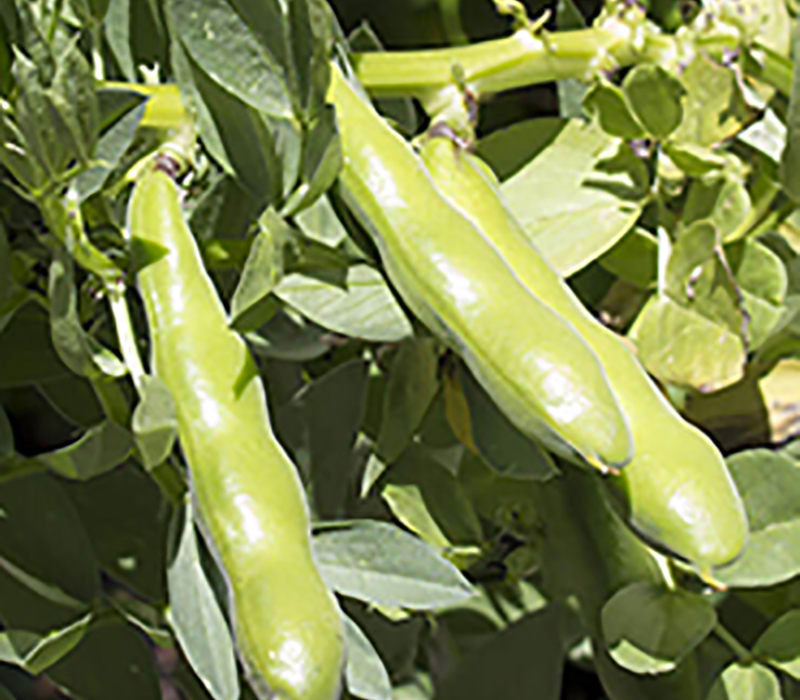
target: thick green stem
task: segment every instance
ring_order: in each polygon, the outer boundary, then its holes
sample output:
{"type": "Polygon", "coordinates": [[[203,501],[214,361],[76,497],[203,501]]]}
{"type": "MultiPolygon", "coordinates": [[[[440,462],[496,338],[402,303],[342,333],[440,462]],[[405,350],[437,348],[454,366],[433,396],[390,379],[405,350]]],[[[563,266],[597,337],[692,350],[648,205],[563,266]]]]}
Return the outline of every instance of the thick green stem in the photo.
{"type": "Polygon", "coordinates": [[[479,94],[490,93],[566,78],[590,78],[599,73],[640,62],[669,61],[674,57],[675,43],[670,37],[652,32],[642,35],[634,28],[621,21],[587,29],[535,35],[522,28],[508,37],[455,48],[414,51],[380,52],[358,54],[353,58],[359,78],[366,89],[377,97],[410,96],[421,97],[454,84],[454,70],[458,71],[462,79],[479,94]]]}

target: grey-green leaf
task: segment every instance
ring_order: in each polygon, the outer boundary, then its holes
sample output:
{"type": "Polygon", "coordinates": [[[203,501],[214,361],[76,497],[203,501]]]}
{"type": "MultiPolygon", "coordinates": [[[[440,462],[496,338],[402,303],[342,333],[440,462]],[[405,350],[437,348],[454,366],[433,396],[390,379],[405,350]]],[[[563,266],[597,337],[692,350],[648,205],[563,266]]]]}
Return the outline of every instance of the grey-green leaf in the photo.
{"type": "Polygon", "coordinates": [[[674,670],[680,661],[684,658],[706,638],[716,624],[717,617],[713,606],[698,595],[678,589],[671,590],[646,582],[638,582],[630,585],[617,592],[602,608],[602,624],[604,636],[612,657],[620,665],[635,673],[662,673],[674,670]]]}
{"type": "Polygon", "coordinates": [[[800,609],[792,609],[785,613],[771,624],[758,639],[753,649],[754,653],[774,666],[790,675],[796,679],[800,680],[800,609]]]}
{"type": "Polygon", "coordinates": [[[284,71],[277,59],[257,37],[227,0],[207,0],[200,6],[193,0],[170,0],[169,5],[173,20],[173,29],[177,30],[180,39],[197,64],[217,83],[257,110],[272,116],[287,118],[292,116],[292,108],[284,71]]]}
{"type": "Polygon", "coordinates": [[[391,365],[384,401],[381,425],[377,440],[376,451],[385,462],[390,463],[396,459],[409,443],[413,435],[422,422],[425,414],[439,389],[437,342],[431,338],[420,338],[413,336],[401,345],[391,365]]]}
{"type": "Polygon", "coordinates": [[[160,378],[147,375],[143,379],[140,391],[141,398],[133,413],[131,425],[135,441],[145,468],[149,470],[164,462],[172,450],[177,434],[177,419],[174,401],[167,387],[160,378]]]}
{"type": "Polygon", "coordinates": [[[461,601],[472,595],[472,587],[457,569],[420,540],[390,524],[376,521],[362,520],[345,527],[326,529],[319,532],[313,540],[317,563],[326,582],[339,593],[375,604],[421,610],[438,608],[461,601]]]}
{"type": "Polygon", "coordinates": [[[125,428],[112,421],[106,421],[86,431],[77,441],[69,445],[47,453],[39,454],[36,458],[61,475],[71,479],[86,480],[111,470],[124,462],[133,447],[132,434],[125,428]]]}
{"type": "Polygon", "coordinates": [[[386,667],[369,639],[353,620],[344,615],[345,640],[347,651],[346,681],[349,693],[365,700],[391,700],[392,696],[391,682],[386,667]]]}
{"type": "Polygon", "coordinates": [[[347,276],[343,286],[337,286],[323,279],[299,273],[292,273],[283,278],[274,291],[276,295],[314,322],[348,336],[361,338],[374,342],[395,342],[412,334],[411,324],[383,277],[376,269],[364,264],[357,264],[347,269],[347,276]]]}
{"type": "Polygon", "coordinates": [[[201,565],[193,520],[191,507],[187,505],[184,518],[176,518],[176,523],[181,525],[177,547],[167,572],[167,577],[170,603],[168,619],[186,656],[195,672],[202,681],[214,700],[236,700],[239,696],[239,686],[233,642],[223,613],[201,565]]]}
{"type": "Polygon", "coordinates": [[[742,556],[731,564],[718,570],[715,575],[725,584],[736,587],[760,587],[774,585],[800,574],[800,471],[791,459],[768,450],[758,449],[735,454],[728,459],[728,466],[744,502],[750,526],[749,543],[742,556]]]}

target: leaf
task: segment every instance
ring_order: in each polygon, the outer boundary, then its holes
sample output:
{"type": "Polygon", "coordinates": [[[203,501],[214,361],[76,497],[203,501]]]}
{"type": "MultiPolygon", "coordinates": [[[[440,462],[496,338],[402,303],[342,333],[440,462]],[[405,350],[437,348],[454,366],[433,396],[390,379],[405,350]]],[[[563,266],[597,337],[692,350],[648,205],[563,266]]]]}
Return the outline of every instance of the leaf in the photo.
{"type": "Polygon", "coordinates": [[[548,453],[538,444],[520,432],[496,405],[468,370],[459,363],[454,377],[445,381],[445,399],[451,426],[465,445],[477,451],[498,474],[525,479],[546,480],[558,472],[548,453]],[[461,412],[461,418],[456,417],[461,412]]]}
{"type": "Polygon", "coordinates": [[[77,312],[77,296],[72,259],[62,247],[58,247],[50,267],[48,294],[51,303],[50,310],[52,343],[62,361],[75,373],[93,379],[98,379],[104,376],[121,377],[128,373],[127,366],[82,328],[77,312]]]}
{"type": "Polygon", "coordinates": [[[624,92],[620,88],[606,80],[600,78],[585,96],[583,104],[586,111],[597,119],[600,127],[609,135],[629,140],[643,138],[646,134],[632,113],[624,92]]]}
{"type": "Polygon", "coordinates": [[[686,90],[683,101],[683,120],[680,125],[671,135],[671,142],[683,144],[694,144],[698,146],[711,147],[735,135],[752,117],[752,111],[748,106],[742,91],[742,82],[734,70],[714,60],[704,52],[698,52],[680,75],[680,82],[686,90]]]}
{"type": "Polygon", "coordinates": [[[136,445],[145,468],[150,470],[163,463],[171,452],[177,436],[177,417],[175,404],[173,398],[164,382],[158,377],[147,375],[141,379],[140,400],[133,413],[131,425],[136,445]]]}
{"type": "Polygon", "coordinates": [[[2,405],[0,405],[0,466],[10,459],[14,456],[15,450],[14,437],[11,425],[6,412],[2,405]]]}
{"type": "Polygon", "coordinates": [[[269,358],[301,362],[311,360],[319,357],[331,349],[330,334],[323,328],[305,319],[293,310],[279,309],[269,320],[256,331],[247,333],[246,337],[251,348],[257,355],[269,358]]]}
{"type": "Polygon", "coordinates": [[[111,470],[124,462],[133,447],[133,440],[129,431],[113,421],[106,421],[86,431],[76,442],[54,451],[37,455],[36,459],[42,462],[61,475],[72,479],[87,480],[111,470]]]}
{"type": "Polygon", "coordinates": [[[718,230],[720,238],[724,243],[741,237],[741,227],[747,222],[747,218],[753,206],[750,196],[738,173],[734,172],[723,172],[718,175],[694,180],[690,185],[683,215],[683,225],[709,220],[718,230]]]}
{"type": "Polygon", "coordinates": [[[3,560],[2,568],[23,583],[30,585],[45,584],[36,592],[60,604],[81,605],[76,601],[92,601],[99,592],[100,582],[95,560],[89,539],[75,510],[56,479],[43,472],[0,483],[0,556],[3,560]],[[47,592],[48,588],[53,590],[52,596],[47,592]]]}
{"type": "Polygon", "coordinates": [[[355,442],[363,417],[367,385],[367,364],[359,358],[342,364],[305,387],[276,417],[282,439],[293,452],[296,460],[310,475],[314,493],[314,504],[323,517],[331,518],[340,516],[349,491],[349,479],[355,465],[355,442]]]}
{"type": "Polygon", "coordinates": [[[637,346],[640,359],[648,371],[662,381],[697,389],[703,392],[714,392],[742,378],[745,359],[745,351],[741,340],[736,333],[688,309],[665,297],[654,297],[647,303],[629,333],[637,346]]]}
{"type": "Polygon", "coordinates": [[[201,565],[191,506],[187,504],[182,517],[176,518],[175,522],[177,546],[167,570],[167,577],[170,605],[167,616],[182,649],[193,669],[215,700],[237,700],[240,691],[233,642],[223,613],[201,565]]]}
{"type": "Polygon", "coordinates": [[[235,175],[256,204],[256,211],[281,199],[283,187],[281,160],[277,151],[276,140],[268,120],[254,108],[226,90],[213,80],[183,51],[179,42],[173,42],[171,49],[173,66],[182,93],[196,115],[199,132],[204,144],[212,156],[228,174],[235,175]]]}
{"type": "Polygon", "coordinates": [[[401,345],[392,362],[388,375],[388,383],[384,394],[382,420],[377,439],[376,451],[382,460],[388,463],[393,462],[406,447],[421,424],[424,417],[439,389],[438,372],[439,355],[436,341],[431,338],[419,338],[413,335],[401,345]]]}
{"type": "Polygon", "coordinates": [[[422,610],[433,609],[458,602],[472,595],[472,587],[454,566],[445,561],[420,540],[392,525],[376,521],[360,520],[348,526],[323,530],[317,533],[313,541],[317,564],[324,579],[332,588],[343,595],[360,599],[372,604],[422,610]]]}
{"type": "Polygon", "coordinates": [[[800,418],[800,406],[796,398],[800,395],[800,361],[792,359],[780,360],[767,374],[759,380],[758,385],[762,402],[757,408],[766,409],[769,428],[769,441],[775,444],[783,444],[798,434],[800,418]]]}
{"type": "MultiPolygon", "coordinates": [[[[800,201],[800,62],[794,61],[792,76],[792,86],[787,117],[787,132],[785,145],[781,154],[780,167],[780,176],[785,192],[795,201],[800,201]]],[[[800,55],[800,33],[795,32],[792,42],[795,56],[800,55]]]]}
{"type": "Polygon", "coordinates": [[[683,118],[682,98],[687,94],[681,82],[657,64],[644,64],[633,68],[623,82],[623,91],[638,120],[649,134],[656,139],[665,139],[680,125],[683,118]]]}
{"type": "Polygon", "coordinates": [[[346,680],[349,693],[365,700],[392,700],[392,690],[390,678],[383,662],[371,642],[360,628],[348,616],[344,616],[345,641],[347,650],[346,680]]]}
{"type": "Polygon", "coordinates": [[[55,630],[46,635],[17,630],[10,630],[0,633],[0,660],[20,667],[35,675],[39,675],[70,652],[84,637],[94,615],[90,614],[80,618],[64,628],[55,630]]]}
{"type": "Polygon", "coordinates": [[[160,700],[162,696],[151,650],[147,645],[139,632],[118,618],[109,618],[107,622],[92,626],[80,644],[62,659],[48,669],[47,676],[61,687],[67,689],[71,696],[87,700],[106,700],[112,696],[116,700],[160,700]]]}
{"type": "MultiPolygon", "coordinates": [[[[193,59],[209,77],[256,110],[275,117],[291,118],[293,113],[284,71],[276,57],[263,42],[259,41],[245,21],[231,6],[227,0],[205,0],[201,10],[193,0],[169,0],[173,29],[193,59]]],[[[269,18],[279,26],[283,20],[279,15],[269,18]]]]}
{"type": "Polygon", "coordinates": [[[717,570],[714,576],[729,586],[748,588],[774,585],[800,574],[800,472],[792,460],[767,450],[758,449],[738,453],[727,460],[729,469],[744,503],[750,526],[749,543],[742,556],[731,564],[717,570]]]}
{"type": "Polygon", "coordinates": [[[800,679],[800,609],[794,609],[788,611],[776,620],[761,634],[753,648],[753,652],[761,659],[773,666],[797,679],[800,679]]]}
{"type": "Polygon", "coordinates": [[[154,479],[133,462],[128,462],[112,471],[86,482],[72,481],[64,484],[64,489],[90,538],[92,548],[106,576],[118,581],[135,592],[139,598],[161,602],[166,600],[167,537],[169,520],[172,510],[154,479]]]}
{"type": "Polygon", "coordinates": [[[482,700],[486,698],[502,698],[506,700],[556,700],[560,697],[563,668],[563,650],[559,639],[560,633],[561,609],[556,605],[550,605],[545,609],[523,617],[465,655],[459,662],[442,680],[437,690],[436,700],[482,700]]]}
{"type": "Polygon", "coordinates": [[[639,227],[634,227],[597,261],[605,268],[622,279],[643,289],[649,288],[655,284],[657,273],[658,241],[651,233],[639,227]]]}
{"type": "Polygon", "coordinates": [[[93,155],[93,167],[81,173],[75,182],[75,189],[77,193],[79,202],[83,202],[92,195],[101,190],[106,180],[133,142],[137,129],[145,110],[145,105],[141,104],[128,112],[101,136],[93,155]]]}
{"type": "Polygon", "coordinates": [[[339,246],[348,236],[348,232],[339,218],[332,204],[329,196],[323,195],[310,206],[304,209],[298,214],[294,216],[294,220],[305,236],[332,248],[339,246]]]}
{"type": "MultiPolygon", "coordinates": [[[[618,140],[603,133],[598,126],[571,119],[558,133],[553,134],[554,122],[550,119],[538,119],[522,133],[529,139],[552,138],[538,155],[501,186],[506,203],[540,253],[565,277],[577,272],[614,245],[635,222],[641,211],[646,185],[641,179],[641,161],[635,160],[613,167],[603,164],[616,155],[622,146],[618,140]]],[[[508,129],[493,138],[482,150],[491,163],[501,138],[518,139],[520,129],[508,129]]]]}
{"type": "Polygon", "coordinates": [[[751,665],[733,664],[729,665],[718,678],[712,687],[707,700],[781,700],[782,696],[778,680],[773,672],[763,665],[756,663],[751,665]]]}
{"type": "Polygon", "coordinates": [[[241,331],[253,330],[262,324],[258,323],[251,327],[251,323],[242,324],[243,317],[247,317],[248,321],[252,318],[254,310],[265,307],[268,297],[279,282],[284,270],[283,247],[292,235],[288,225],[270,208],[260,219],[261,227],[253,241],[237,286],[231,301],[231,325],[241,331]]]}
{"type": "Polygon", "coordinates": [[[335,112],[332,105],[326,105],[312,124],[305,140],[301,174],[301,183],[285,207],[285,215],[292,215],[310,205],[331,188],[341,168],[342,156],[340,143],[336,127],[335,112]]]}
{"type": "Polygon", "coordinates": [[[483,540],[481,524],[470,500],[459,480],[434,458],[433,454],[419,444],[411,444],[386,475],[386,484],[381,493],[398,519],[407,527],[435,547],[447,548],[456,545],[477,545],[483,540]]]}
{"type": "Polygon", "coordinates": [[[674,670],[680,662],[707,637],[716,624],[717,618],[713,606],[698,595],[677,589],[671,590],[644,581],[631,584],[617,592],[602,608],[602,625],[606,643],[614,660],[621,666],[635,673],[664,673],[674,670]]]}
{"type": "Polygon", "coordinates": [[[277,296],[316,323],[342,334],[374,342],[395,342],[413,334],[410,322],[382,276],[376,269],[364,264],[357,264],[347,269],[346,278],[342,286],[337,286],[319,278],[299,273],[292,273],[284,277],[274,291],[277,296]]]}

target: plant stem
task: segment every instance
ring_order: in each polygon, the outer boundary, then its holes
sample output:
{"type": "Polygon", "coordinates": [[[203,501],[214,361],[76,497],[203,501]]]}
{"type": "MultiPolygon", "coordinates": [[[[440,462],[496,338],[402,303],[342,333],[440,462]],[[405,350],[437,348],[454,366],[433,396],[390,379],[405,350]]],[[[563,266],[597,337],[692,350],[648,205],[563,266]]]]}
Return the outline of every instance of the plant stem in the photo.
{"type": "Polygon", "coordinates": [[[128,369],[137,392],[141,394],[143,377],[146,375],[137,346],[129,311],[124,292],[124,288],[121,284],[107,287],[107,295],[114,320],[121,352],[128,369]]]}
{"type": "Polygon", "coordinates": [[[753,656],[751,652],[734,637],[722,624],[718,623],[714,628],[714,632],[719,639],[723,642],[733,651],[740,662],[747,663],[753,660],[753,656]]]}
{"type": "Polygon", "coordinates": [[[518,30],[508,37],[460,47],[414,51],[378,52],[356,54],[354,61],[359,78],[366,89],[376,97],[420,96],[440,90],[453,83],[454,68],[458,67],[469,86],[479,94],[490,93],[567,78],[590,78],[599,73],[640,62],[664,61],[672,58],[676,45],[670,37],[652,32],[639,44],[635,29],[620,21],[615,24],[609,23],[586,29],[541,34],[537,36],[525,29],[518,30]]]}

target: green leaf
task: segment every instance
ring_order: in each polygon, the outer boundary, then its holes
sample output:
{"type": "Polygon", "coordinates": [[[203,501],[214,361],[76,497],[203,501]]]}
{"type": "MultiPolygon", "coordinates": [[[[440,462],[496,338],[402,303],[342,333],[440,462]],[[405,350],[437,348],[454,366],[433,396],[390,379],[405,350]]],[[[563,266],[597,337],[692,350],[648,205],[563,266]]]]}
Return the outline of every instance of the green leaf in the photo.
{"type": "MultiPolygon", "coordinates": [[[[800,62],[794,61],[792,87],[787,117],[787,134],[784,148],[781,155],[780,176],[786,193],[795,201],[800,201],[800,62]]],[[[800,55],[800,32],[795,32],[793,42],[794,56],[800,55]]]]}
{"type": "Polygon", "coordinates": [[[469,439],[484,459],[498,474],[525,479],[546,480],[558,472],[548,453],[537,443],[520,432],[496,405],[483,388],[460,363],[455,371],[463,394],[469,416],[469,439]]]}
{"type": "Polygon", "coordinates": [[[680,81],[660,66],[653,64],[644,64],[632,69],[623,82],[623,91],[638,120],[649,134],[656,139],[664,139],[677,129],[683,118],[682,101],[687,92],[680,81]]]}
{"type": "Polygon", "coordinates": [[[127,429],[111,421],[106,421],[88,430],[75,442],[51,452],[39,454],[36,459],[46,464],[57,473],[70,479],[87,480],[106,472],[122,464],[128,456],[133,446],[132,436],[127,429]]]}
{"type": "Polygon", "coordinates": [[[719,174],[692,181],[684,208],[682,223],[687,226],[705,219],[716,226],[722,241],[727,242],[740,236],[742,225],[746,222],[753,204],[739,172],[723,172],[719,174]]]}
{"type": "Polygon", "coordinates": [[[563,124],[550,119],[538,119],[529,125],[524,122],[494,135],[483,144],[481,152],[493,164],[505,141],[524,153],[520,139],[545,140],[544,149],[500,187],[506,202],[542,255],[564,276],[572,275],[611,248],[632,226],[640,214],[647,186],[641,170],[643,164],[632,156],[615,162],[616,156],[627,148],[616,139],[603,133],[598,126],[572,119],[555,133],[554,127],[563,124]]]}
{"type": "MultiPolygon", "coordinates": [[[[131,20],[131,0],[109,0],[107,11],[104,18],[104,33],[107,44],[125,78],[130,81],[135,81],[137,77],[134,58],[131,48],[131,28],[133,24],[131,20]]],[[[144,5],[133,0],[133,4],[144,5]]]]}
{"type": "Polygon", "coordinates": [[[325,581],[335,590],[343,595],[379,605],[422,610],[431,609],[456,603],[472,595],[472,587],[459,571],[417,538],[388,523],[366,520],[360,520],[346,526],[322,530],[316,534],[313,541],[316,560],[325,581]]]}
{"type": "Polygon", "coordinates": [[[621,666],[635,673],[664,673],[674,670],[680,661],[684,658],[704,640],[715,626],[717,619],[713,606],[698,595],[677,589],[672,591],[645,581],[631,584],[617,592],[602,608],[602,625],[606,643],[614,660],[621,666]]]}
{"type": "Polygon", "coordinates": [[[345,641],[347,649],[346,679],[348,691],[357,697],[366,700],[392,700],[392,690],[390,678],[383,662],[371,642],[358,625],[347,616],[344,616],[345,641]]]}
{"type": "Polygon", "coordinates": [[[772,671],[760,664],[755,663],[750,665],[732,664],[724,670],[712,687],[707,700],[781,700],[782,696],[778,679],[772,671]]]}
{"type": "MultiPolygon", "coordinates": [[[[201,8],[192,0],[170,0],[168,6],[172,19],[172,27],[193,59],[210,78],[256,110],[275,117],[291,118],[293,113],[284,70],[268,46],[261,42],[244,20],[226,0],[206,0],[201,8]]],[[[280,24],[283,19],[275,15],[271,20],[280,24]]]]}
{"type": "Polygon", "coordinates": [[[178,543],[167,572],[170,603],[168,618],[183,651],[195,672],[215,700],[237,700],[240,691],[233,643],[225,618],[201,564],[193,520],[192,509],[188,504],[181,518],[176,518],[175,527],[179,528],[178,543]]]}
{"type": "Polygon", "coordinates": [[[311,360],[319,357],[331,349],[330,335],[327,330],[305,319],[298,313],[290,309],[280,309],[268,321],[255,332],[247,333],[246,337],[251,348],[257,355],[269,358],[299,362],[311,360]]]}
{"type": "MultiPolygon", "coordinates": [[[[55,478],[43,473],[39,473],[0,483],[0,555],[3,559],[2,567],[23,583],[35,586],[37,580],[54,591],[50,599],[60,604],[68,603],[69,599],[79,608],[77,601],[91,601],[99,592],[100,584],[94,556],[88,536],[74,508],[55,478]]],[[[37,593],[46,594],[45,588],[41,588],[37,593]]]]}
{"type": "Polygon", "coordinates": [[[356,264],[346,270],[346,278],[341,285],[335,285],[321,278],[299,273],[292,273],[284,277],[274,291],[277,296],[316,323],[342,334],[374,342],[396,342],[412,334],[410,322],[381,274],[373,268],[364,264],[356,264]]]}
{"type": "Polygon", "coordinates": [[[228,174],[235,175],[257,204],[257,210],[281,200],[283,188],[282,162],[277,151],[276,140],[269,121],[251,106],[226,90],[208,76],[182,49],[180,43],[174,41],[171,47],[172,61],[181,92],[196,115],[199,132],[202,140],[211,155],[228,174]]]}
{"type": "Polygon", "coordinates": [[[654,236],[643,228],[635,227],[624,236],[605,254],[598,261],[604,268],[627,282],[644,289],[650,288],[655,283],[657,274],[658,242],[654,236]]]}
{"type": "Polygon", "coordinates": [[[714,575],[722,582],[733,587],[760,587],[774,585],[800,574],[800,472],[792,460],[767,450],[753,450],[735,454],[727,460],[730,472],[743,499],[750,526],[749,543],[742,556],[731,564],[718,570],[714,575]]]}
{"type": "Polygon", "coordinates": [[[5,410],[0,404],[0,465],[11,459],[15,452],[14,438],[12,428],[5,410]]]}
{"type": "Polygon", "coordinates": [[[539,700],[556,700],[560,697],[564,654],[560,640],[561,608],[552,604],[543,610],[524,617],[469,652],[458,663],[441,681],[436,694],[437,700],[481,700],[492,697],[507,700],[526,700],[532,698],[539,700]]]}
{"type": "Polygon", "coordinates": [[[630,333],[637,346],[640,359],[649,372],[663,381],[685,387],[692,387],[704,392],[716,391],[742,378],[746,355],[742,340],[737,334],[666,297],[654,297],[647,303],[635,322],[630,333]]]}
{"type": "Polygon", "coordinates": [[[163,602],[166,598],[167,533],[171,510],[155,480],[133,462],[128,462],[114,470],[87,482],[72,481],[64,484],[64,489],[89,536],[94,553],[107,576],[119,581],[137,593],[140,598],[163,602]]]}
{"type": "Polygon", "coordinates": [[[31,301],[21,307],[14,315],[0,336],[0,387],[24,386],[70,375],[70,370],[61,360],[52,343],[48,315],[37,302],[31,301]]]}
{"type": "Polygon", "coordinates": [[[306,208],[294,217],[295,222],[306,237],[332,248],[339,246],[347,237],[348,233],[333,207],[329,196],[323,195],[310,206],[306,208]]]}
{"type": "Polygon", "coordinates": [[[322,517],[340,517],[350,489],[349,480],[356,463],[355,442],[363,417],[367,386],[367,363],[358,358],[342,364],[305,387],[276,417],[284,443],[292,450],[299,465],[308,473],[313,484],[314,504],[322,517]]]}
{"type": "Polygon", "coordinates": [[[670,137],[672,143],[693,144],[704,147],[711,147],[735,135],[753,116],[742,91],[742,83],[735,71],[713,59],[704,52],[698,52],[689,64],[680,74],[680,82],[686,90],[683,100],[683,121],[670,137]]]}
{"type": "Polygon", "coordinates": [[[151,650],[147,645],[139,632],[118,618],[112,618],[105,622],[92,627],[77,647],[48,669],[47,676],[61,687],[67,689],[71,696],[87,700],[106,700],[112,696],[116,700],[160,700],[162,696],[151,650]]]}
{"type": "Polygon", "coordinates": [[[141,104],[128,112],[103,134],[99,139],[91,161],[93,166],[80,174],[75,183],[75,189],[77,193],[79,202],[83,202],[92,195],[101,190],[109,175],[114,169],[133,142],[136,135],[136,131],[146,106],[141,104]]]}
{"type": "Polygon", "coordinates": [[[335,112],[332,105],[326,105],[311,125],[304,144],[301,172],[301,183],[285,207],[285,215],[292,215],[310,205],[332,186],[342,166],[342,154],[336,125],[335,112]]]}
{"type": "Polygon", "coordinates": [[[98,379],[104,376],[121,377],[128,373],[127,366],[83,329],[77,312],[77,290],[75,285],[73,263],[71,258],[63,247],[58,247],[54,255],[50,268],[48,295],[51,303],[50,310],[52,343],[62,361],[75,373],[93,379],[98,379]]]}
{"type": "Polygon", "coordinates": [[[160,378],[147,375],[143,379],[140,391],[140,400],[133,413],[131,425],[136,445],[142,458],[143,466],[149,470],[164,462],[171,452],[177,435],[177,419],[175,403],[167,387],[160,378]]]}
{"type": "Polygon", "coordinates": [[[34,675],[39,675],[70,652],[83,639],[93,617],[91,613],[80,618],[73,623],[63,628],[55,630],[46,635],[42,635],[18,630],[10,630],[0,634],[0,660],[19,666],[34,675]]]}
{"type": "MultiPolygon", "coordinates": [[[[262,324],[257,322],[253,327],[249,322],[243,324],[243,320],[251,320],[273,300],[267,299],[279,282],[284,270],[283,247],[293,234],[285,222],[270,208],[260,219],[261,226],[253,241],[245,264],[231,302],[231,325],[241,331],[253,330],[262,324]]],[[[274,313],[274,301],[272,308],[274,313]]]]}
{"type": "Polygon", "coordinates": [[[629,140],[643,138],[645,133],[642,127],[633,115],[627,102],[625,94],[620,88],[606,80],[600,79],[589,91],[583,101],[584,109],[598,120],[599,126],[609,135],[629,140]]]}
{"type": "Polygon", "coordinates": [[[447,548],[456,545],[478,545],[483,539],[480,521],[464,488],[455,476],[439,463],[427,449],[418,444],[412,444],[400,457],[387,474],[381,494],[399,521],[434,547],[447,548]]]}
{"type": "Polygon", "coordinates": [[[723,158],[715,153],[711,149],[691,143],[665,143],[664,152],[681,171],[691,177],[700,177],[719,170],[725,166],[725,162],[723,158]]]}
{"type": "Polygon", "coordinates": [[[753,652],[761,659],[782,671],[787,673],[796,679],[800,679],[800,609],[795,609],[787,612],[777,619],[761,634],[753,648],[753,652]]]}
{"type": "Polygon", "coordinates": [[[381,426],[377,439],[376,451],[383,461],[390,463],[394,461],[406,447],[421,424],[424,417],[439,389],[438,370],[439,353],[436,340],[428,337],[422,338],[412,336],[401,345],[391,364],[388,375],[388,382],[384,396],[381,426]]]}

